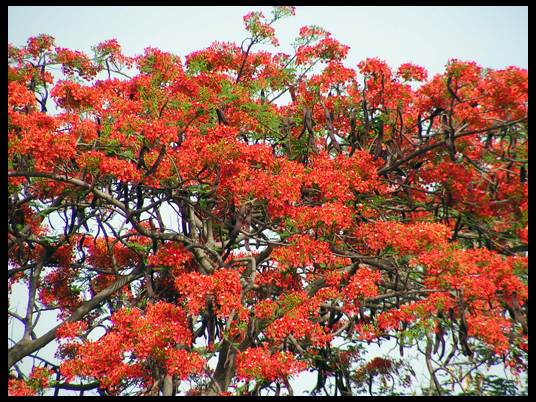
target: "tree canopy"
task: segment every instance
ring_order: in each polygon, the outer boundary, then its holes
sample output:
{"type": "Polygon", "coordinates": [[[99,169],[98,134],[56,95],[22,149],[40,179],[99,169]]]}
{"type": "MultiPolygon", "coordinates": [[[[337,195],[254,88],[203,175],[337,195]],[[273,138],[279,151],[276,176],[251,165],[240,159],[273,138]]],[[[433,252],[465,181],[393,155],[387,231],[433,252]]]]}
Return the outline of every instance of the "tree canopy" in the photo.
{"type": "Polygon", "coordinates": [[[280,6],[268,17],[253,12],[243,17],[248,36],[241,44],[219,42],[181,58],[152,46],[136,57],[124,55],[115,39],[94,46],[92,56],[56,45],[53,37],[44,34],[30,38],[24,47],[8,46],[8,324],[20,323],[24,329],[16,339],[8,337],[8,392],[18,396],[65,389],[109,395],[224,395],[293,394],[290,378],[306,370],[318,373],[310,393],[320,395],[395,394],[415,392],[444,395],[457,391],[479,395],[498,388],[512,390],[485,372],[497,364],[517,376],[528,369],[528,71],[511,66],[501,70],[486,69],[470,61],[448,60],[444,73],[429,77],[425,68],[408,62],[394,69],[378,58],[368,58],[352,69],[342,64],[349,49],[318,26],[302,27],[289,54],[266,51],[278,43],[272,23],[294,14],[294,8],[280,6]],[[388,340],[397,345],[397,356],[367,357],[367,345],[388,340]],[[421,354],[429,376],[424,389],[403,351],[421,354]],[[13,287],[26,290],[27,304],[22,314],[9,305],[13,287]],[[58,321],[44,334],[34,328],[47,311],[57,312],[58,321]],[[40,350],[53,341],[57,343],[56,362],[38,356],[40,350]],[[33,369],[25,372],[21,364],[31,358],[33,369]]]}

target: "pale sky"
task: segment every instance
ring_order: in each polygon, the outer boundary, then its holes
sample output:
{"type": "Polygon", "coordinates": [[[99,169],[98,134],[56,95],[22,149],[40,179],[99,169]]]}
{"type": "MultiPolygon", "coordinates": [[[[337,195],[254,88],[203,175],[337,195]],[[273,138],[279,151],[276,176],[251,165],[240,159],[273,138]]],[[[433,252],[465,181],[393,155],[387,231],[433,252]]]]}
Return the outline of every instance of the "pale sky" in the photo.
{"type": "MultiPolygon", "coordinates": [[[[298,36],[299,28],[308,25],[318,25],[331,33],[333,38],[350,47],[345,66],[355,68],[358,62],[369,57],[379,57],[395,69],[402,63],[412,62],[426,68],[430,76],[443,72],[445,65],[450,58],[475,62],[486,68],[500,69],[513,65],[528,69],[528,6],[478,7],[432,7],[298,6],[296,16],[280,21],[274,25],[281,47],[266,49],[275,52],[291,53],[290,43],[298,36]]],[[[91,56],[90,47],[108,39],[117,39],[125,55],[131,56],[143,53],[144,48],[151,46],[183,57],[193,51],[208,47],[213,41],[241,43],[247,36],[242,17],[250,11],[262,11],[269,19],[271,8],[266,6],[188,7],[62,7],[8,6],[8,42],[16,46],[24,45],[29,37],[44,33],[55,36],[56,46],[82,51],[91,56]]],[[[312,389],[316,382],[316,374],[303,373],[293,384],[297,396],[306,389],[312,389]]],[[[367,358],[381,354],[377,348],[367,358]]],[[[389,353],[389,347],[383,347],[383,353],[389,353]]]]}
{"type": "MultiPolygon", "coordinates": [[[[500,69],[512,65],[528,69],[528,7],[489,7],[433,7],[297,6],[295,17],[280,21],[274,26],[281,45],[275,52],[291,52],[289,45],[297,36],[299,28],[306,25],[320,25],[336,39],[351,48],[345,66],[354,68],[358,62],[369,57],[379,57],[395,69],[402,63],[412,62],[428,68],[430,75],[441,72],[449,58],[478,62],[482,67],[500,69]]],[[[151,46],[182,56],[208,46],[215,40],[241,43],[247,36],[241,17],[251,11],[262,11],[266,17],[270,16],[270,6],[184,7],[61,7],[9,6],[8,11],[8,42],[16,46],[23,45],[30,36],[46,33],[56,38],[56,45],[90,53],[90,47],[108,39],[116,38],[126,55],[142,54],[144,48],[151,46]]]]}

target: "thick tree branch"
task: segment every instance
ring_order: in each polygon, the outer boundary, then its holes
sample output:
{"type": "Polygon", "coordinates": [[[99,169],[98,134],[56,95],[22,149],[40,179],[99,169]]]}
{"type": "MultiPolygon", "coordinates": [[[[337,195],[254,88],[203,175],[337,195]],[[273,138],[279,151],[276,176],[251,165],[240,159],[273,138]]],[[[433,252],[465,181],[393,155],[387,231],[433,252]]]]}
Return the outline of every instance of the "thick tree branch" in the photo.
{"type": "Polygon", "coordinates": [[[14,346],[8,350],[8,371],[18,362],[26,356],[40,349],[55,339],[58,328],[62,325],[68,322],[75,322],[81,319],[87,314],[98,306],[102,302],[109,298],[113,294],[136,279],[142,277],[144,270],[144,266],[140,264],[141,265],[127,275],[122,276],[113,283],[97,294],[91,299],[83,304],[68,318],[50,330],[42,336],[34,340],[24,338],[14,346]]]}

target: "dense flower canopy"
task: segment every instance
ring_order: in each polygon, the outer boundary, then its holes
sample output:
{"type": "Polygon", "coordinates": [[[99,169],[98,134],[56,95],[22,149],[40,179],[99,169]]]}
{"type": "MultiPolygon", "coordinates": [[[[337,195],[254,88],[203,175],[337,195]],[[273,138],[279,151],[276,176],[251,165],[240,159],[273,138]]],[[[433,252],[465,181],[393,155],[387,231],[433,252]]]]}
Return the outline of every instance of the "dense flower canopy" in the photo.
{"type": "Polygon", "coordinates": [[[302,27],[293,45],[294,55],[262,50],[279,43],[272,23],[295,13],[292,7],[275,7],[271,19],[254,12],[243,17],[249,37],[241,45],[216,42],[183,58],[151,47],[135,57],[125,56],[114,39],[93,47],[94,56],[56,46],[52,36],[31,37],[25,47],[8,46],[8,293],[16,283],[28,289],[28,309],[21,315],[8,304],[8,320],[19,320],[25,328],[22,337],[8,340],[9,394],[32,395],[49,389],[94,390],[102,395],[153,394],[225,395],[293,392],[289,379],[305,370],[319,373],[313,394],[387,393],[411,387],[416,381],[410,362],[403,359],[365,357],[367,343],[391,339],[403,357],[404,348],[422,353],[430,378],[430,392],[442,394],[460,384],[466,392],[479,393],[487,366],[505,365],[516,375],[528,369],[528,71],[514,67],[494,71],[462,60],[448,60],[444,73],[429,78],[426,69],[408,62],[394,70],[379,58],[368,58],[353,69],[342,65],[349,48],[318,26],[302,27]],[[33,371],[25,375],[18,364],[51,342],[58,342],[57,364],[35,358],[33,371]],[[58,312],[58,324],[43,335],[33,332],[41,313],[47,310],[58,312]]]}

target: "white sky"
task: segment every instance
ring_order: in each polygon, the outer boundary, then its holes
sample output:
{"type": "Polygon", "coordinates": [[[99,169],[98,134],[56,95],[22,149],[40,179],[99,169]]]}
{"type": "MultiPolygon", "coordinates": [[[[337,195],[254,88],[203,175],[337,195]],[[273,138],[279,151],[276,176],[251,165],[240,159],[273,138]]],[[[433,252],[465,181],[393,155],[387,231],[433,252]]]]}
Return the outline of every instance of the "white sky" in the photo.
{"type": "MultiPolygon", "coordinates": [[[[299,27],[316,24],[331,32],[333,37],[351,48],[346,65],[351,67],[368,57],[380,57],[394,69],[404,62],[413,62],[427,68],[431,75],[442,71],[449,58],[474,61],[484,67],[499,69],[512,65],[528,69],[528,7],[401,7],[297,6],[296,16],[276,23],[275,27],[281,46],[275,51],[290,52],[289,44],[297,37],[299,27]]],[[[56,38],[56,45],[90,53],[90,47],[108,39],[116,38],[126,55],[142,54],[144,48],[150,46],[182,56],[210,45],[214,40],[241,43],[246,37],[242,17],[250,11],[261,11],[269,18],[271,8],[266,6],[190,7],[27,7],[9,6],[8,11],[8,42],[18,46],[23,45],[30,36],[46,33],[56,38]]]]}
{"type": "MultiPolygon", "coordinates": [[[[379,57],[395,69],[402,63],[413,62],[426,68],[431,76],[442,71],[450,58],[476,62],[483,67],[499,69],[512,65],[528,69],[528,6],[509,7],[397,7],[301,6],[296,8],[296,16],[274,24],[281,46],[270,51],[291,53],[290,43],[297,37],[299,28],[306,25],[318,25],[331,33],[333,37],[351,48],[345,66],[354,68],[358,62],[369,57],[379,57]]],[[[250,11],[262,11],[269,19],[271,8],[265,6],[183,7],[62,7],[8,6],[8,42],[16,46],[24,45],[29,37],[44,33],[56,37],[56,46],[82,51],[91,56],[90,47],[108,39],[117,39],[125,55],[141,54],[144,48],[151,46],[183,57],[191,52],[208,46],[214,41],[241,43],[247,36],[242,17],[250,11]]],[[[313,389],[317,376],[304,373],[293,383],[297,396],[305,389],[313,389]]],[[[371,358],[379,352],[374,352],[366,356],[371,358]]]]}

